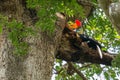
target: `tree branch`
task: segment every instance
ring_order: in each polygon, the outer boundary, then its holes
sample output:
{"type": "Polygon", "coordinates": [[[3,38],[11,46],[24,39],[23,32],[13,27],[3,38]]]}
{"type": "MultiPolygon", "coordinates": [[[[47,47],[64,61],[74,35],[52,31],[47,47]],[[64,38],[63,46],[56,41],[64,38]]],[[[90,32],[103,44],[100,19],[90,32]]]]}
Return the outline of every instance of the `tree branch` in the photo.
{"type": "Polygon", "coordinates": [[[87,79],[79,70],[75,68],[72,62],[67,62],[72,69],[84,80],[88,80],[87,79]]]}
{"type": "Polygon", "coordinates": [[[94,8],[94,4],[91,3],[91,0],[77,0],[78,4],[82,6],[84,10],[85,17],[88,18],[92,13],[94,8]]]}
{"type": "MultiPolygon", "coordinates": [[[[70,61],[80,63],[84,63],[89,62],[97,64],[111,65],[111,63],[115,56],[111,54],[108,52],[104,52],[104,51],[102,52],[103,56],[103,58],[101,59],[98,53],[98,51],[93,49],[89,48],[86,42],[82,42],[82,40],[81,39],[77,37],[76,33],[68,30],[64,27],[66,26],[61,27],[64,28],[62,36],[62,40],[60,41],[60,45],[56,54],[56,58],[61,59],[66,61],[70,61]]],[[[109,8],[108,10],[109,6],[110,2],[111,4],[111,0],[99,0],[100,5],[101,5],[105,12],[109,17],[109,12],[108,14],[109,8]]],[[[91,11],[93,7],[93,6],[94,5],[90,6],[85,7],[86,3],[85,5],[81,3],[83,2],[80,2],[84,0],[77,0],[80,5],[82,4],[83,8],[85,8],[86,12],[85,13],[87,18],[91,12],[91,11]],[[91,8],[88,8],[89,7],[91,8]],[[89,10],[86,10],[87,9],[89,10]]],[[[90,5],[90,3],[88,4],[90,5]]]]}
{"type": "Polygon", "coordinates": [[[61,43],[57,54],[56,57],[56,58],[61,59],[66,61],[70,61],[78,63],[82,63],[89,62],[97,64],[111,65],[111,63],[115,56],[107,52],[102,52],[103,56],[103,58],[101,59],[98,53],[98,51],[90,48],[88,46],[86,43],[87,42],[82,42],[80,38],[78,37],[77,36],[75,32],[67,31],[66,32],[66,27],[63,32],[61,43]]]}
{"type": "Polygon", "coordinates": [[[89,66],[93,64],[87,64],[85,65],[81,65],[83,66],[78,69],[81,69],[87,67],[91,67],[89,66]]]}

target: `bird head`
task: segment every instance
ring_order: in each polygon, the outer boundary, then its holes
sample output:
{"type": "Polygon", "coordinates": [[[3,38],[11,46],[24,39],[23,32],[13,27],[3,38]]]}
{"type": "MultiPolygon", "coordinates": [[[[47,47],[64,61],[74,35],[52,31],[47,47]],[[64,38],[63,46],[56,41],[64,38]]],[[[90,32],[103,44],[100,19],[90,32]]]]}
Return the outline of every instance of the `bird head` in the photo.
{"type": "Polygon", "coordinates": [[[81,21],[77,20],[74,21],[76,22],[69,21],[67,25],[68,29],[73,30],[80,28],[82,25],[81,21]]]}
{"type": "Polygon", "coordinates": [[[81,21],[77,20],[75,20],[75,24],[76,23],[78,27],[81,27],[82,25],[81,21]]]}

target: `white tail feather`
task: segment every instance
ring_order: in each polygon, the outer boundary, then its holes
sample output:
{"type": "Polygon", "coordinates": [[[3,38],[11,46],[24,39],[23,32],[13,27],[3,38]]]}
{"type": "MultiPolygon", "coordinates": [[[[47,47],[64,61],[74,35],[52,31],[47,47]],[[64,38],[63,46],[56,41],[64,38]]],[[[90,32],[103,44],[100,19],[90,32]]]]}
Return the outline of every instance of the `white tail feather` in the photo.
{"type": "Polygon", "coordinates": [[[102,60],[103,56],[103,55],[101,50],[99,46],[97,45],[96,44],[98,51],[99,55],[102,60]]]}

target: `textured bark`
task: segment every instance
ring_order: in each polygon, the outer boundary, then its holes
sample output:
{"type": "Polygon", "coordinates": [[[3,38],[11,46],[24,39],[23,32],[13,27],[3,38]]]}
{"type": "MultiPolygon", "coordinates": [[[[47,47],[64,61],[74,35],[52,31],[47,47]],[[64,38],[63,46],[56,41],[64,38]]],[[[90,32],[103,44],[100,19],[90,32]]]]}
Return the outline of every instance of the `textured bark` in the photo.
{"type": "MultiPolygon", "coordinates": [[[[26,38],[26,40],[29,44],[30,47],[29,48],[28,54],[23,56],[17,56],[13,54],[12,53],[13,49],[12,48],[11,42],[10,42],[7,37],[7,33],[4,29],[3,31],[3,34],[1,35],[0,40],[2,41],[0,44],[1,44],[0,53],[0,80],[50,80],[50,79],[52,75],[52,68],[54,61],[54,54],[56,51],[59,43],[56,43],[60,41],[61,37],[62,29],[61,27],[65,25],[65,21],[64,19],[60,19],[60,16],[59,18],[59,23],[57,23],[57,27],[54,36],[51,37],[47,35],[47,32],[43,32],[38,30],[36,36],[30,36],[26,38]],[[62,23],[62,24],[63,25],[58,25],[62,23]],[[60,27],[58,26],[62,26],[60,27]]],[[[8,16],[9,20],[9,21],[14,18],[19,21],[23,22],[26,26],[34,26],[32,23],[34,19],[32,18],[35,16],[31,17],[30,11],[26,8],[25,4],[26,6],[25,0],[1,0],[0,3],[0,13],[5,14],[3,15],[8,16]]]]}
{"type": "Polygon", "coordinates": [[[58,55],[57,53],[56,58],[68,61],[70,61],[78,63],[84,63],[88,62],[98,64],[102,64],[111,66],[112,60],[114,59],[115,55],[109,54],[111,53],[105,52],[103,50],[102,55],[103,53],[103,58],[101,59],[99,55],[98,51],[88,47],[87,43],[86,42],[82,42],[82,40],[77,36],[75,32],[67,31],[65,30],[67,29],[64,29],[64,33],[63,34],[62,39],[59,50],[58,51],[58,55]]]}
{"type": "MultiPolygon", "coordinates": [[[[72,62],[82,63],[89,62],[99,64],[110,65],[111,67],[112,61],[115,57],[117,55],[113,55],[108,52],[104,51],[102,52],[103,54],[103,58],[101,59],[97,50],[92,49],[88,47],[87,43],[85,43],[81,42],[80,38],[78,38],[75,32],[73,32],[69,31],[71,32],[68,31],[67,33],[66,29],[64,29],[61,42],[60,47],[58,50],[58,55],[57,53],[56,58],[68,61],[74,61],[72,62]],[[72,59],[74,58],[75,60],[72,59]],[[75,53],[77,54],[74,54],[75,53]]],[[[86,17],[90,17],[88,16],[90,15],[92,10],[94,7],[92,3],[90,1],[92,0],[77,0],[77,2],[85,9],[85,13],[84,11],[86,17]]],[[[103,9],[105,12],[105,13],[109,15],[109,6],[111,2],[111,0],[98,0],[100,4],[100,5],[103,9]]],[[[114,22],[116,19],[114,18],[119,18],[116,22],[118,22],[120,21],[120,18],[118,17],[120,13],[119,12],[120,10],[118,9],[117,9],[119,14],[117,14],[117,17],[116,15],[112,15],[115,16],[113,19],[114,19],[114,22]]]]}
{"type": "Polygon", "coordinates": [[[85,18],[87,18],[92,14],[94,7],[94,6],[91,2],[91,0],[77,0],[78,4],[82,6],[84,10],[85,16],[85,18]]]}
{"type": "MultiPolygon", "coordinates": [[[[47,32],[43,32],[39,30],[35,33],[37,33],[36,36],[30,36],[26,38],[26,40],[29,44],[29,50],[27,55],[21,56],[14,56],[16,55],[12,54],[13,48],[10,41],[9,41],[7,37],[7,33],[5,29],[4,28],[3,33],[0,37],[0,42],[1,40],[0,47],[0,80],[50,80],[52,73],[52,68],[54,61],[54,53],[61,52],[59,51],[63,51],[64,54],[61,53],[61,55],[64,55],[67,51],[67,54],[72,53],[75,51],[79,50],[74,48],[69,40],[65,40],[68,39],[63,37],[67,35],[64,35],[63,33],[62,40],[61,42],[62,29],[63,31],[65,24],[65,19],[63,18],[58,14],[57,13],[58,19],[56,23],[57,27],[55,31],[55,34],[51,37],[46,34],[48,34],[47,32]],[[60,47],[59,45],[60,43],[60,47]]],[[[0,13],[5,14],[3,15],[8,16],[10,22],[13,18],[14,18],[19,21],[23,22],[26,26],[30,26],[34,27],[33,23],[35,22],[37,18],[36,16],[31,14],[29,9],[27,9],[25,5],[26,5],[25,0],[1,0],[0,3],[0,13]]],[[[113,58],[113,56],[108,57],[108,60],[104,55],[102,60],[101,61],[97,53],[97,56],[96,54],[97,52],[88,48],[87,46],[81,46],[83,53],[86,53],[82,56],[78,55],[81,57],[80,61],[98,63],[94,61],[96,60],[100,61],[98,62],[99,64],[103,62],[103,64],[106,64],[105,61],[110,63],[107,64],[110,65],[113,58]],[[92,58],[93,61],[90,61],[91,59],[92,58]],[[95,58],[93,58],[94,55],[95,58]],[[88,55],[85,55],[86,54],[88,55]],[[91,56],[92,54],[92,57],[91,56]]],[[[88,17],[92,9],[92,7],[88,6],[86,12],[86,17],[88,17]]],[[[65,60],[67,58],[63,59],[63,58],[63,56],[62,57],[62,58],[60,58],[61,56],[58,58],[65,60]]],[[[80,0],[78,0],[79,5],[80,4],[80,0]]],[[[71,56],[67,56],[68,58],[68,60],[71,56]]],[[[78,42],[77,44],[79,44],[78,42]]]]}

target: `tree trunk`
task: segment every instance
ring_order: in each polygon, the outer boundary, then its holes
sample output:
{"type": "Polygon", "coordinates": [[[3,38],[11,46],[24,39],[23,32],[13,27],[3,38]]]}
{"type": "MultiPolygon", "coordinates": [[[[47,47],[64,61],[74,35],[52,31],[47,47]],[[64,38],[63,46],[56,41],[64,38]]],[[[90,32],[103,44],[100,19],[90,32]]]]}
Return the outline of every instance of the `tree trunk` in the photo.
{"type": "MultiPolygon", "coordinates": [[[[31,35],[24,40],[29,43],[29,49],[28,54],[27,54],[23,56],[17,56],[13,54],[13,47],[10,40],[8,40],[8,32],[6,32],[6,27],[3,28],[3,33],[4,34],[0,35],[0,73],[0,80],[50,80],[50,79],[52,75],[52,69],[55,57],[54,59],[54,53],[60,52],[59,51],[60,49],[57,49],[63,44],[59,45],[59,43],[64,40],[62,39],[61,41],[62,33],[62,32],[65,26],[65,18],[61,14],[57,13],[58,20],[56,22],[56,28],[54,33],[51,37],[47,35],[49,33],[47,32],[42,32],[41,30],[37,30],[36,33],[37,34],[33,36],[31,35]]],[[[16,19],[17,21],[24,22],[22,23],[26,26],[31,26],[34,30],[34,23],[38,17],[34,14],[31,14],[31,10],[26,8],[26,4],[25,0],[1,0],[0,3],[0,15],[1,13],[6,16],[7,16],[9,21],[13,20],[11,19],[16,19]]],[[[92,6],[89,6],[85,8],[85,15],[87,18],[90,14],[92,10],[92,6]],[[88,8],[89,7],[91,8],[88,8]],[[86,10],[87,9],[89,10],[86,10]]],[[[104,59],[108,58],[109,65],[112,63],[110,62],[113,58],[114,57],[104,55],[104,56],[103,60],[100,60],[99,63],[101,63],[105,60],[104,59]]],[[[89,62],[97,63],[98,62],[87,60],[85,59],[89,57],[85,55],[85,57],[83,57],[82,61],[89,62]]],[[[87,50],[83,46],[81,51],[85,51],[82,53],[91,53],[92,55],[92,52],[87,52],[87,50]]],[[[82,0],[78,0],[78,3],[84,7],[87,4],[80,4],[82,0]]],[[[72,51],[73,47],[65,45],[70,49],[68,50],[72,51]]],[[[66,59],[66,58],[64,59],[64,56],[60,56],[59,58],[63,60],[67,60],[66,59]]],[[[66,42],[62,43],[65,44],[65,43],[66,42]]],[[[97,58],[93,59],[96,60],[96,59],[97,58]]],[[[87,49],[89,50],[88,47],[87,49]]],[[[70,56],[69,52],[68,53],[70,56]]],[[[79,56],[81,57],[80,54],[79,56]]],[[[98,58],[100,59],[99,56],[98,58]]],[[[35,13],[35,11],[33,12],[35,13]]],[[[68,39],[67,41],[69,41],[68,39]]],[[[75,48],[74,50],[76,50],[75,48]]],[[[66,51],[62,51],[64,52],[66,51]]],[[[62,49],[63,50],[65,49],[62,49]]]]}
{"type": "MultiPolygon", "coordinates": [[[[27,55],[21,56],[17,56],[12,53],[13,50],[12,47],[10,40],[8,40],[7,36],[7,32],[3,30],[3,34],[0,37],[0,42],[1,40],[0,47],[0,80],[50,80],[50,79],[52,75],[52,68],[54,61],[54,54],[56,51],[59,43],[57,43],[61,38],[62,30],[61,28],[57,26],[56,31],[56,32],[53,37],[51,37],[47,35],[47,32],[43,32],[39,31],[35,33],[38,33],[34,36],[33,36],[26,38],[26,40],[29,44],[29,50],[27,55]],[[58,29],[60,30],[57,30],[58,29]],[[57,35],[58,34],[60,35],[57,35]]],[[[32,25],[32,21],[33,21],[31,17],[30,16],[29,12],[26,7],[25,4],[26,6],[25,0],[4,0],[0,1],[0,13],[4,14],[4,15],[9,17],[9,20],[13,18],[14,18],[17,20],[22,22],[27,26],[35,26],[33,25],[32,25]]],[[[64,26],[64,20],[61,20],[63,24],[58,26],[64,26]]]]}

